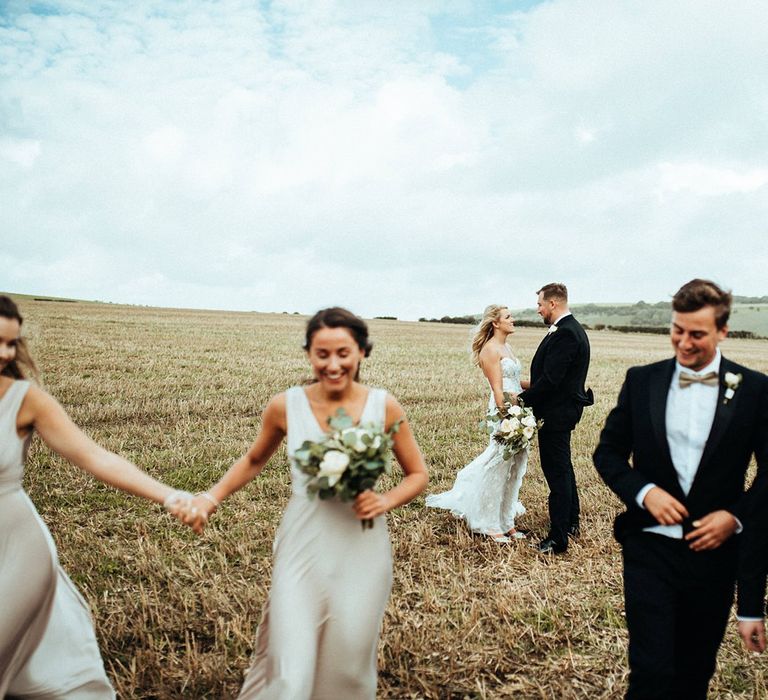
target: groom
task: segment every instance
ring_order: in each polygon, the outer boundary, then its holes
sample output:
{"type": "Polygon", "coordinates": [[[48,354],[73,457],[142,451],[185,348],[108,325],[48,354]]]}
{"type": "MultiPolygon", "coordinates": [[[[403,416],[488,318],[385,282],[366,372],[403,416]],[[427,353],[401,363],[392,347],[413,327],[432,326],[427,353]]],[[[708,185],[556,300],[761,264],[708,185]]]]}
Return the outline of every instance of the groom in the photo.
{"type": "Polygon", "coordinates": [[[550,491],[549,500],[550,532],[538,545],[539,551],[547,554],[562,553],[567,550],[569,535],[579,535],[579,502],[573,466],[571,460],[570,434],[580,419],[584,406],[593,404],[592,391],[584,388],[590,357],[590,345],[585,331],[569,311],[567,289],[563,283],[549,283],[538,290],[537,311],[549,329],[534,355],[531,366],[531,380],[529,388],[519,394],[518,398],[534,411],[536,417],[545,421],[538,437],[541,466],[550,491]]]}
{"type": "Polygon", "coordinates": [[[737,567],[737,539],[734,534],[751,527],[754,509],[768,482],[768,377],[724,359],[718,346],[726,336],[732,296],[708,280],[695,279],[682,286],[672,299],[671,342],[675,358],[629,369],[615,408],[609,413],[593,459],[601,477],[626,505],[627,510],[616,518],[613,532],[622,546],[626,621],[629,634],[628,660],[630,668],[628,698],[705,699],[731,606],[737,567]],[[745,474],[752,454],[757,457],[758,473],[748,492],[744,493],[745,474]]]}

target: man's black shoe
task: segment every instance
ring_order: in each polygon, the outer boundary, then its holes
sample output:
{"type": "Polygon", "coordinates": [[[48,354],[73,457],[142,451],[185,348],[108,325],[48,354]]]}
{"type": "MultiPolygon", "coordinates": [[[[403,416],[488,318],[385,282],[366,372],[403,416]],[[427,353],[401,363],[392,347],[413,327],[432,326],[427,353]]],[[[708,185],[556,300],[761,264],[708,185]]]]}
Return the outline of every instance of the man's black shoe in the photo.
{"type": "Polygon", "coordinates": [[[571,525],[568,529],[568,534],[570,537],[577,538],[581,535],[580,528],[578,523],[571,525]]]}
{"type": "Polygon", "coordinates": [[[537,547],[539,553],[546,554],[560,554],[567,551],[567,544],[560,543],[555,540],[550,538],[546,538],[539,543],[537,547]]]}

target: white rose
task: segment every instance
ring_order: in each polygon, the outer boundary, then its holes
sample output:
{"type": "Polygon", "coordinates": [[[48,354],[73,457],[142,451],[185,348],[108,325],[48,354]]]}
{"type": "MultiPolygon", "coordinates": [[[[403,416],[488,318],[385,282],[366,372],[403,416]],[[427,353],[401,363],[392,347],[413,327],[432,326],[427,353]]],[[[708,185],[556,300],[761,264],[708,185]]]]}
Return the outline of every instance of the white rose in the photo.
{"type": "Polygon", "coordinates": [[[347,429],[342,432],[342,438],[345,444],[347,444],[346,437],[351,434],[354,439],[354,443],[351,444],[352,449],[359,453],[364,453],[368,448],[362,440],[362,432],[357,428],[353,427],[347,429]]]}
{"type": "Polygon", "coordinates": [[[510,421],[511,426],[513,430],[517,430],[520,428],[521,424],[520,420],[517,418],[512,418],[510,421]]]}
{"type": "Polygon", "coordinates": [[[534,433],[534,431],[533,427],[525,427],[523,430],[523,434],[525,438],[529,440],[533,437],[534,433]]]}
{"type": "Polygon", "coordinates": [[[737,374],[730,372],[726,372],[724,376],[724,380],[726,385],[732,388],[737,388],[741,380],[741,376],[737,374]]]}
{"type": "Polygon", "coordinates": [[[335,485],[349,464],[349,457],[345,453],[335,450],[330,450],[325,455],[320,465],[320,469],[318,473],[318,477],[327,477],[329,486],[335,485]]]}
{"type": "Polygon", "coordinates": [[[499,432],[508,433],[512,432],[512,425],[510,419],[505,419],[500,422],[499,428],[499,432]]]}
{"type": "Polygon", "coordinates": [[[528,415],[521,420],[522,424],[527,427],[532,427],[532,428],[536,426],[536,420],[534,416],[528,415]]]}
{"type": "Polygon", "coordinates": [[[518,416],[522,413],[522,409],[519,405],[515,405],[510,408],[509,413],[513,416],[518,416]]]}

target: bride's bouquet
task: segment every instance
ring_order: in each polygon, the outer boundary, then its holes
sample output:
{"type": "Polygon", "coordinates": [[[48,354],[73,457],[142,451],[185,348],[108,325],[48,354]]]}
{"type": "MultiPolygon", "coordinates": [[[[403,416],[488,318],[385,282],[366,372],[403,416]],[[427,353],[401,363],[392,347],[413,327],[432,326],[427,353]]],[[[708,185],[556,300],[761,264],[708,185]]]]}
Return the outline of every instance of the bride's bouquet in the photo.
{"type": "Polygon", "coordinates": [[[538,431],[543,426],[543,421],[536,418],[531,408],[525,407],[523,403],[513,404],[510,395],[506,392],[504,393],[505,405],[502,413],[496,407],[488,413],[481,424],[497,443],[503,446],[503,459],[508,459],[519,452],[528,449],[538,431]]]}
{"type": "MultiPolygon", "coordinates": [[[[391,450],[395,434],[399,428],[399,420],[387,431],[373,424],[355,425],[352,419],[342,408],[328,421],[331,431],[319,442],[305,441],[293,456],[299,469],[310,477],[307,482],[307,492],[324,500],[337,497],[343,501],[351,501],[364,491],[374,488],[381,474],[391,474],[391,450]]],[[[363,529],[373,527],[373,520],[362,520],[363,529]]]]}

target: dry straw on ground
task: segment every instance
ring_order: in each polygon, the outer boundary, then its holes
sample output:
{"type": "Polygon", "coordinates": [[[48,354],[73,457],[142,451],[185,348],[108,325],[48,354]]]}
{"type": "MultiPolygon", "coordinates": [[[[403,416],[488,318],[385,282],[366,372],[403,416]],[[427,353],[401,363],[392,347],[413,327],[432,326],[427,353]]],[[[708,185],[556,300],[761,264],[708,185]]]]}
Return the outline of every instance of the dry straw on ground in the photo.
{"type": "MultiPolygon", "coordinates": [[[[593,361],[589,380],[598,398],[573,437],[574,458],[583,506],[582,535],[565,556],[550,561],[537,556],[527,540],[504,546],[470,534],[447,514],[424,509],[423,497],[389,516],[395,559],[395,582],[381,637],[379,696],[385,698],[618,698],[625,684],[625,641],[619,553],[611,535],[611,521],[620,504],[599,481],[590,458],[605,416],[616,398],[626,367],[669,355],[665,337],[592,332],[593,361]]],[[[287,461],[282,449],[259,478],[225,504],[202,539],[170,520],[160,509],[104,487],[53,455],[36,440],[28,464],[26,487],[57,540],[62,563],[91,604],[107,668],[122,698],[232,698],[238,690],[270,580],[271,541],[289,492],[287,461]]],[[[198,490],[209,486],[244,450],[258,431],[261,409],[271,395],[309,377],[308,365],[300,348],[304,319],[293,315],[205,312],[25,301],[26,329],[48,388],[91,436],[177,487],[198,490]]],[[[375,350],[363,369],[363,381],[391,390],[406,409],[431,472],[430,492],[448,488],[457,470],[485,447],[486,437],[476,428],[488,398],[484,379],[468,362],[469,328],[461,326],[372,321],[375,350]]],[[[720,654],[713,698],[766,698],[766,660],[750,658],[741,650],[732,624],[720,654]]],[[[547,528],[546,489],[536,454],[532,456],[521,496],[528,510],[523,523],[541,536],[547,528]]],[[[726,355],[763,371],[768,370],[768,343],[730,340],[723,345],[726,355]]],[[[510,338],[513,348],[526,367],[544,330],[523,329],[510,338]]]]}

